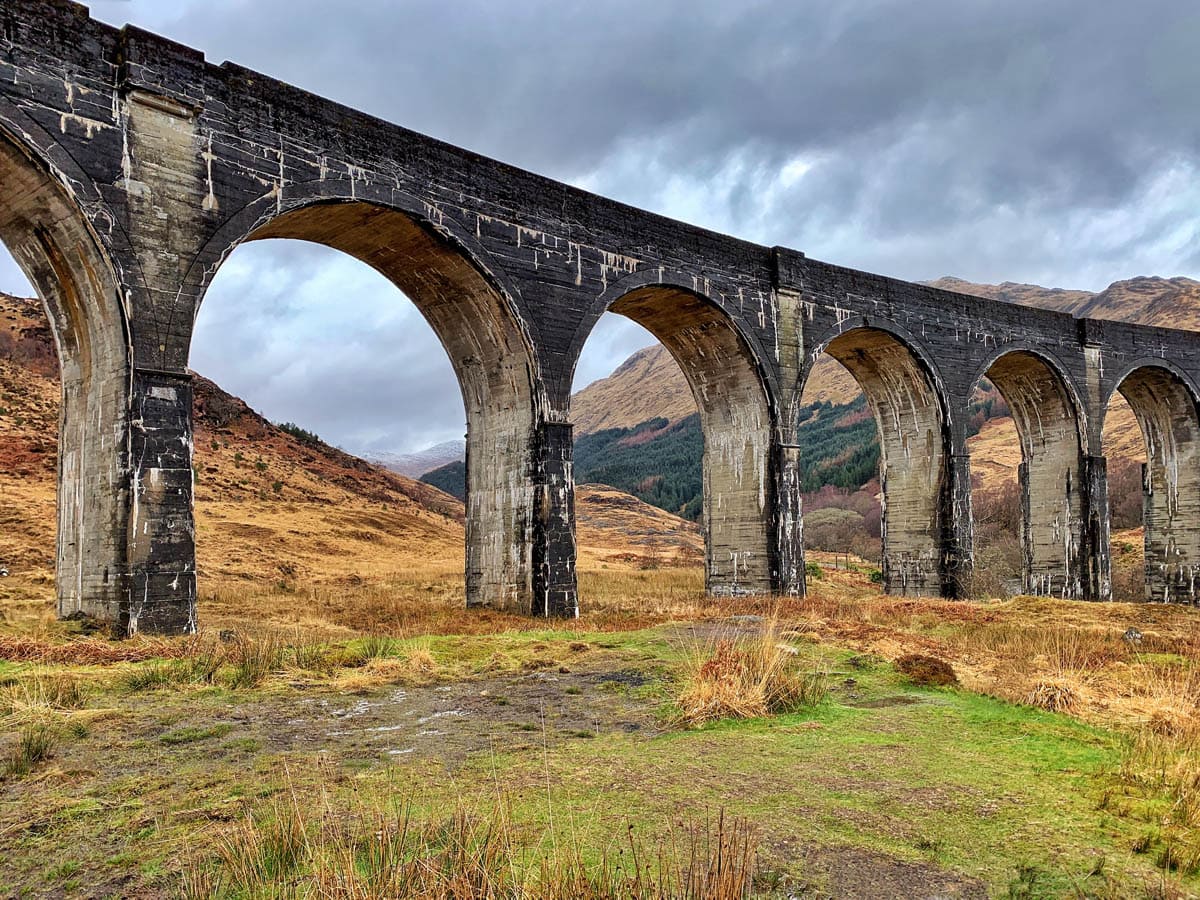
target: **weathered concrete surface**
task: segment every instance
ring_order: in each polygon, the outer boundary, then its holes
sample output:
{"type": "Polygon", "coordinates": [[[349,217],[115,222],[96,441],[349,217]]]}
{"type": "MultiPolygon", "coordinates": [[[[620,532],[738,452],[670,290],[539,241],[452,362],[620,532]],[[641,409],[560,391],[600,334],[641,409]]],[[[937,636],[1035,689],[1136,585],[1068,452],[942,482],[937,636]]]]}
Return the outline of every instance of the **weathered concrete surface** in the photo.
{"type": "Polygon", "coordinates": [[[1133,410],[1142,430],[1147,452],[1147,461],[1143,470],[1146,579],[1146,599],[1167,602],[1196,603],[1200,568],[1200,428],[1197,422],[1196,401],[1184,382],[1172,371],[1148,366],[1132,370],[1117,387],[1133,410]]]}
{"type": "Polygon", "coordinates": [[[869,396],[882,436],[888,590],[966,596],[971,582],[970,468],[965,431],[972,389],[989,372],[1019,415],[1029,513],[1026,534],[1028,587],[1065,596],[1108,597],[1108,524],[1100,434],[1106,402],[1119,385],[1130,397],[1152,450],[1147,480],[1149,590],[1154,597],[1190,601],[1197,556],[1196,394],[1200,349],[1190,333],[1086,320],[959,295],[835,266],[687,226],[519,170],[361,114],[233,64],[210,65],[199,52],[131,27],[118,30],[92,20],[83,7],[57,0],[7,0],[0,13],[0,232],[48,306],[64,372],[58,573],[60,612],[83,610],[110,619],[118,630],[188,631],[196,622],[187,362],[194,318],[222,261],[244,240],[298,238],[333,246],[374,266],[411,297],[436,330],[459,376],[468,417],[467,602],[551,616],[577,611],[569,395],[574,364],[596,320],[609,309],[635,317],[662,338],[689,377],[705,429],[705,508],[709,590],[803,592],[803,560],[795,413],[814,358],[827,347],[856,373],[869,396]]]}
{"type": "Polygon", "coordinates": [[[1026,593],[1064,597],[1084,596],[1085,571],[1083,567],[1085,480],[1079,430],[1079,415],[1063,381],[1044,359],[1028,351],[1015,351],[997,358],[986,374],[1009,405],[1021,444],[1022,458],[1018,476],[1022,507],[1021,545],[1025,564],[1023,589],[1026,593]]]}
{"type": "Polygon", "coordinates": [[[699,411],[705,444],[702,469],[707,567],[706,586],[710,593],[720,595],[769,592],[772,587],[768,466],[772,424],[768,398],[752,354],[726,314],[701,295],[676,287],[651,286],[634,289],[610,305],[608,309],[637,321],[658,338],[678,362],[690,386],[699,411]]]}
{"type": "Polygon", "coordinates": [[[945,511],[942,496],[948,485],[945,469],[946,441],[942,426],[946,417],[931,372],[898,337],[875,328],[859,327],[842,333],[824,348],[857,379],[874,414],[881,439],[880,481],[883,491],[882,527],[884,549],[882,567],[885,587],[894,594],[938,596],[945,593],[942,551],[942,516],[945,511]]]}

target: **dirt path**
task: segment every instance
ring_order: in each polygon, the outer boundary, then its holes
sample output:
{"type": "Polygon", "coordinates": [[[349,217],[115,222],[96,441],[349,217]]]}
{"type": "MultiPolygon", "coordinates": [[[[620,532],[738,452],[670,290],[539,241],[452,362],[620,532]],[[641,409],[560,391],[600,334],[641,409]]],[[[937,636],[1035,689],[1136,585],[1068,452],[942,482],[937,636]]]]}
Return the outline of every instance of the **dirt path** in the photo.
{"type": "Polygon", "coordinates": [[[270,699],[237,707],[226,721],[262,740],[264,748],[274,751],[336,750],[345,757],[390,757],[436,758],[452,769],[472,753],[515,750],[620,731],[654,735],[661,727],[647,702],[629,690],[648,683],[649,676],[635,669],[594,666],[568,672],[545,670],[506,676],[474,679],[445,685],[392,687],[360,696],[315,694],[285,700],[270,699]]]}

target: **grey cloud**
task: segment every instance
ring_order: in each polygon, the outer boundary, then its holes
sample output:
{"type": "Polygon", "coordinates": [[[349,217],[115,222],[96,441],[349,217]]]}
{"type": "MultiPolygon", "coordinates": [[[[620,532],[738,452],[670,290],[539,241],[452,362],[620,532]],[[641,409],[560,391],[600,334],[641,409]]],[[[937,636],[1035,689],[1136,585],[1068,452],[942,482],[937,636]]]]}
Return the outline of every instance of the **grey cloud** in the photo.
{"type": "Polygon", "coordinates": [[[232,254],[214,280],[197,321],[191,365],[276,421],[293,420],[335,443],[354,449],[413,449],[461,435],[464,429],[463,403],[450,362],[417,310],[396,288],[364,264],[334,251],[287,240],[246,244],[232,254]]]}
{"type": "Polygon", "coordinates": [[[1152,129],[1159,143],[1194,146],[1197,128],[1193,96],[1183,85],[1200,83],[1200,63],[1185,35],[1200,32],[1200,20],[1187,3],[1162,0],[1133,4],[1002,2],[844,2],[836,6],[780,0],[743,5],[689,0],[537,3],[361,2],[335,17],[317,0],[217,0],[187,7],[172,21],[163,21],[172,36],[204,48],[214,60],[227,57],[430,133],[564,178],[578,177],[599,166],[627,136],[669,138],[674,160],[700,175],[737,147],[755,145],[775,161],[797,152],[821,152],[867,138],[885,145],[930,122],[956,115],[971,120],[957,165],[1013,189],[1111,200],[1122,196],[1137,173],[1136,139],[1152,129]]]}
{"type": "MultiPolygon", "coordinates": [[[[336,12],[319,0],[211,0],[173,4],[93,0],[93,13],[116,24],[126,18],[204,50],[213,62],[228,58],[404,125],[643,207],[761,242],[794,246],[822,259],[915,279],[951,274],[978,280],[1018,280],[1095,289],[1132,274],[1200,274],[1196,210],[1200,208],[1200,112],[1194,93],[1200,81],[1200,11],[1190,0],[1144,0],[1138,4],[1027,0],[839,0],[838,4],[787,0],[660,0],[656,2],[560,0],[505,4],[481,0],[361,0],[336,12]]],[[[206,363],[231,388],[242,375],[249,400],[264,389],[318,430],[341,430],[349,439],[419,441],[401,400],[368,426],[360,416],[411,381],[449,410],[434,417],[448,437],[461,433],[461,404],[452,380],[422,382],[424,360],[445,361],[435,340],[415,327],[355,336],[363,350],[381,334],[408,355],[401,380],[389,369],[361,371],[368,353],[324,353],[324,382],[343,385],[349,396],[317,402],[318,378],[280,362],[288,356],[267,337],[316,283],[337,291],[309,251],[276,249],[257,273],[222,272],[258,298],[253,309],[230,298],[227,318],[244,336],[223,335],[206,363]],[[377,395],[359,411],[363,382],[377,395]],[[356,378],[342,377],[331,368],[340,360],[356,378]]],[[[649,338],[634,327],[604,320],[585,350],[576,386],[601,376],[649,338]]],[[[339,300],[336,313],[301,303],[298,311],[342,335],[339,300]]],[[[204,358],[205,320],[217,306],[211,299],[202,317],[197,355],[204,358]]],[[[308,336],[281,330],[298,347],[308,336]]]]}

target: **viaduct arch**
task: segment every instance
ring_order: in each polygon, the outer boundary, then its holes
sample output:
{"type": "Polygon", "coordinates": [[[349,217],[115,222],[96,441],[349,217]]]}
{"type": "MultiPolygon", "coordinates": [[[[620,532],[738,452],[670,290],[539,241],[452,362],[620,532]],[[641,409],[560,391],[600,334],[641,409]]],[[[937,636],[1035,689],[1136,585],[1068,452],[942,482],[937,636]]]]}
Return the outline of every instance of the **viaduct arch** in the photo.
{"type": "Polygon", "coordinates": [[[957,294],[819,262],[796,251],[737,240],[616,203],[384,122],[136,28],[112,29],[67,0],[9,0],[0,14],[0,235],[35,284],[51,316],[63,371],[57,579],[60,613],[86,612],[111,621],[116,632],[186,632],[196,628],[189,354],[192,324],[209,282],[230,250],[246,239],[299,238],[341,249],[374,266],[412,298],[434,327],[460,378],[468,419],[468,602],[544,616],[577,612],[569,390],[578,350],[605,309],[632,316],[657,335],[680,363],[700,407],[703,427],[709,590],[804,592],[797,415],[802,388],[818,354],[826,350],[850,369],[867,393],[883,443],[886,589],[896,593],[968,596],[973,562],[967,425],[972,387],[985,373],[1004,392],[1020,426],[1026,501],[1027,586],[1060,596],[1106,599],[1110,591],[1105,461],[1099,450],[1106,400],[1118,389],[1131,401],[1150,452],[1146,478],[1148,596],[1193,603],[1200,544],[1197,393],[1200,346],[1193,333],[1084,319],[957,294]]]}

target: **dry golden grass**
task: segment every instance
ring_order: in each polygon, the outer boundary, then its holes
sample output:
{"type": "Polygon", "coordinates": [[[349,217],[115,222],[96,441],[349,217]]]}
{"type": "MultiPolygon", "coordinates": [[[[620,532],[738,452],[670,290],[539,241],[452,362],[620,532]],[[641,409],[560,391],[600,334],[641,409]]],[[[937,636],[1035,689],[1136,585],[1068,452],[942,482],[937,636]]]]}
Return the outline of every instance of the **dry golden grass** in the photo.
{"type": "Polygon", "coordinates": [[[219,836],[215,859],[192,859],[182,874],[182,894],[186,899],[222,896],[356,900],[467,900],[472,897],[498,900],[742,900],[751,895],[757,860],[755,836],[746,821],[723,815],[702,825],[673,824],[668,834],[653,843],[644,842],[630,826],[619,844],[585,851],[575,833],[560,834],[551,826],[517,820],[505,796],[488,793],[473,804],[463,799],[446,815],[421,815],[409,799],[371,803],[360,800],[356,808],[338,810],[330,805],[308,814],[293,791],[269,805],[247,812],[245,818],[219,836]]]}
{"type": "MultiPolygon", "coordinates": [[[[1025,597],[999,602],[959,602],[882,596],[863,571],[836,570],[829,564],[806,598],[710,598],[703,593],[703,571],[697,567],[642,568],[643,563],[592,562],[580,567],[581,615],[570,627],[587,631],[632,630],[670,622],[748,614],[779,617],[786,629],[807,639],[876,654],[892,661],[909,653],[933,655],[951,662],[964,687],[1015,701],[1068,709],[1086,720],[1109,724],[1188,721],[1196,717],[1200,686],[1200,635],[1192,609],[1150,604],[1092,604],[1025,597]],[[1135,645],[1123,637],[1132,626],[1143,634],[1135,645]]],[[[484,634],[545,629],[552,622],[491,610],[466,608],[458,562],[434,560],[405,571],[365,578],[291,582],[209,579],[200,600],[200,619],[206,633],[230,629],[239,634],[277,633],[289,650],[281,664],[318,674],[348,668],[328,654],[328,645],[370,634],[406,638],[432,634],[484,634]]],[[[88,638],[64,638],[64,627],[55,623],[47,591],[35,627],[0,636],[0,659],[84,665],[191,656],[196,649],[187,642],[145,639],[116,643],[88,638]]],[[[410,679],[436,678],[428,658],[390,661],[377,672],[360,664],[344,677],[366,680],[384,676],[383,667],[410,679]]]]}
{"type": "Polygon", "coordinates": [[[758,635],[735,638],[720,638],[694,651],[689,657],[676,698],[679,722],[693,727],[724,718],[750,718],[791,711],[818,704],[826,696],[827,676],[822,669],[814,669],[808,660],[802,660],[799,649],[783,642],[778,618],[772,617],[764,622],[758,635]]]}
{"type": "MultiPolygon", "coordinates": [[[[142,661],[153,658],[181,656],[189,652],[185,643],[141,636],[119,643],[103,639],[82,637],[65,640],[48,633],[38,637],[18,633],[0,635],[0,661],[51,663],[83,666],[142,661]]],[[[53,615],[44,611],[46,603],[42,600],[43,614],[53,615]]]]}
{"type": "Polygon", "coordinates": [[[4,685],[0,690],[0,723],[8,727],[52,720],[62,711],[77,710],[85,705],[87,691],[81,682],[69,673],[40,671],[35,669],[20,679],[4,685]]]}

